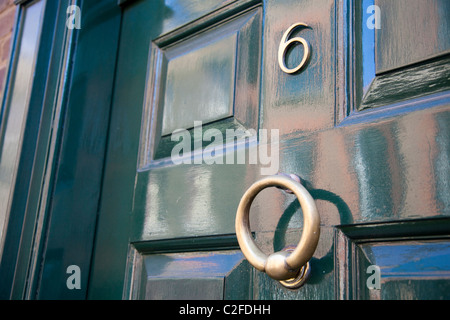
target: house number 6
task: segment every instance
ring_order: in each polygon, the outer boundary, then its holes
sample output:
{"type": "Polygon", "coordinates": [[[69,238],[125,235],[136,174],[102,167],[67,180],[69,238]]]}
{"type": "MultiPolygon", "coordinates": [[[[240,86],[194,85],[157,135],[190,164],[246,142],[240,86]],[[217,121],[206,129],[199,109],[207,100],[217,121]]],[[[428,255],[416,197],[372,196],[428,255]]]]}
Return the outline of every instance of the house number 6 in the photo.
{"type": "Polygon", "coordinates": [[[293,74],[301,70],[308,61],[310,57],[311,53],[310,45],[305,39],[301,37],[297,37],[290,39],[289,38],[294,30],[299,27],[308,28],[309,26],[303,23],[296,23],[289,28],[284,34],[279,47],[278,56],[278,60],[280,68],[286,73],[293,74]],[[304,48],[304,53],[303,58],[301,62],[297,67],[290,69],[287,67],[285,62],[287,50],[295,43],[301,43],[304,48]]]}

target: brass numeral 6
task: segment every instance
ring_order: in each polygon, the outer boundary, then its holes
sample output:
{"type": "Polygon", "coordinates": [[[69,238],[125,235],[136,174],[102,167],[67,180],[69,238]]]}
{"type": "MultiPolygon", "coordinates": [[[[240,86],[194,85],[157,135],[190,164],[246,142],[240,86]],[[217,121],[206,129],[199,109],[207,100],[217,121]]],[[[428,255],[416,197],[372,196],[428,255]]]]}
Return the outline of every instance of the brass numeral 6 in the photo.
{"type": "Polygon", "coordinates": [[[301,70],[308,61],[309,61],[311,53],[311,49],[309,43],[305,39],[301,37],[297,37],[290,39],[289,38],[294,30],[299,27],[308,28],[309,26],[303,23],[296,23],[289,28],[284,34],[281,41],[279,48],[278,55],[278,60],[280,68],[286,73],[293,74],[301,70]],[[287,50],[295,43],[301,43],[304,48],[304,53],[303,58],[300,64],[294,68],[290,69],[286,66],[286,60],[285,62],[287,50]]]}

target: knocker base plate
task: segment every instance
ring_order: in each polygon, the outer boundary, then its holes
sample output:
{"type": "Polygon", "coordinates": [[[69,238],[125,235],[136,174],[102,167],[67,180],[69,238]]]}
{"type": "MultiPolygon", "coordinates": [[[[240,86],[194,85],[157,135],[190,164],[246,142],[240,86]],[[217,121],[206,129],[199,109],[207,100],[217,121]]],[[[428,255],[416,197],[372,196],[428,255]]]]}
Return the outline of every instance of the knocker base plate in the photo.
{"type": "Polygon", "coordinates": [[[301,267],[296,277],[294,278],[282,281],[279,281],[284,287],[293,290],[298,289],[304,285],[309,278],[310,274],[310,265],[308,261],[305,266],[301,267]]]}

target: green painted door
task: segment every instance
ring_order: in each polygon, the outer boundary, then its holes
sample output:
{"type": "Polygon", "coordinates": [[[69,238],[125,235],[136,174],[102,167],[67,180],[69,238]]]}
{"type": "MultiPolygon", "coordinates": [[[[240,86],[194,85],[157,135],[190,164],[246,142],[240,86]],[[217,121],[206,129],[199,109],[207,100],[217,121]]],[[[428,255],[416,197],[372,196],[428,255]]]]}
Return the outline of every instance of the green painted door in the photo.
{"type": "MultiPolygon", "coordinates": [[[[233,1],[131,0],[122,2],[122,20],[103,183],[88,293],[89,299],[403,299],[450,298],[450,169],[450,29],[449,2],[445,0],[300,0],[247,0],[233,1]],[[255,181],[278,172],[298,175],[315,201],[321,219],[319,243],[310,262],[311,274],[305,286],[291,291],[250,265],[240,251],[235,232],[235,215],[241,197],[255,181]],[[283,36],[290,27],[299,23],[308,25],[296,27],[284,43],[283,36]],[[300,65],[304,57],[306,62],[297,73],[284,72],[300,65]]],[[[303,225],[302,211],[296,197],[274,187],[261,192],[252,204],[250,225],[257,245],[267,254],[299,242],[303,225]]]]}

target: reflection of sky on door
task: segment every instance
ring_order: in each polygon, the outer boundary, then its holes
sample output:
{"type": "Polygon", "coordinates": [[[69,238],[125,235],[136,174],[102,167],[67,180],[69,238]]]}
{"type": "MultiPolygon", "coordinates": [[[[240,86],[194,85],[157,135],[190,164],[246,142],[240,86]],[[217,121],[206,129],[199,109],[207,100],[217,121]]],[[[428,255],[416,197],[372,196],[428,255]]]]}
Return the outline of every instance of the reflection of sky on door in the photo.
{"type": "Polygon", "coordinates": [[[234,266],[238,264],[243,258],[241,251],[227,251],[223,252],[203,252],[150,255],[144,258],[146,268],[148,277],[159,278],[188,278],[223,277],[232,270],[234,266]]]}
{"type": "Polygon", "coordinates": [[[197,1],[173,0],[166,0],[165,3],[166,8],[165,11],[165,17],[163,25],[163,30],[166,32],[174,29],[184,24],[199,18],[205,14],[212,12],[217,9],[232,1],[233,0],[219,0],[197,1]]]}
{"type": "Polygon", "coordinates": [[[191,198],[193,201],[188,202],[183,210],[187,210],[187,214],[183,215],[183,220],[180,221],[187,230],[202,232],[203,230],[208,230],[209,226],[214,225],[214,218],[212,214],[210,214],[211,210],[212,198],[212,172],[210,166],[203,168],[195,166],[191,168],[186,176],[186,185],[191,185],[192,189],[192,193],[191,198]]]}
{"type": "Polygon", "coordinates": [[[381,270],[381,276],[410,277],[415,276],[440,276],[444,273],[450,277],[450,242],[435,243],[431,242],[409,242],[390,245],[381,244],[372,246],[371,249],[374,255],[376,264],[380,266],[381,270]]]}
{"type": "Polygon", "coordinates": [[[362,56],[363,62],[362,60],[363,87],[364,95],[375,77],[375,35],[376,29],[369,29],[367,25],[368,19],[375,13],[367,13],[367,9],[374,4],[374,0],[362,0],[362,16],[363,16],[361,29],[362,31],[362,49],[363,53],[362,56]]]}

